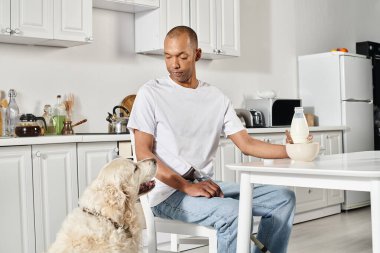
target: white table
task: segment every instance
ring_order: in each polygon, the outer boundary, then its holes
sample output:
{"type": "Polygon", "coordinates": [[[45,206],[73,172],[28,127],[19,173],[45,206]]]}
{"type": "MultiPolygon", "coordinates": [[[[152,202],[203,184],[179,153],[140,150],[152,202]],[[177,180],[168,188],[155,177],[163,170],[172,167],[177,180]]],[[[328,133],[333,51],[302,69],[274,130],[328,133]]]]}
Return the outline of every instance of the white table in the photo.
{"type": "Polygon", "coordinates": [[[371,195],[372,244],[374,253],[380,253],[380,151],[366,151],[325,156],[321,156],[312,162],[294,162],[289,159],[267,160],[256,162],[227,165],[227,167],[233,170],[240,171],[241,178],[238,228],[237,247],[237,252],[241,253],[250,251],[250,237],[252,217],[252,190],[251,183],[292,186],[362,191],[369,191],[371,195]]]}

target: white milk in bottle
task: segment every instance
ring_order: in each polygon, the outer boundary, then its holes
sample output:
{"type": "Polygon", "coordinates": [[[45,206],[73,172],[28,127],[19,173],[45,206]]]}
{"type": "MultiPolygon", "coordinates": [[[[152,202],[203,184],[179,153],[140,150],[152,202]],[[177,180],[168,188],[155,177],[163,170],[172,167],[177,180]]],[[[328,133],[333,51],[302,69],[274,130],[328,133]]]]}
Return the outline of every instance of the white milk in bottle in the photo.
{"type": "Polygon", "coordinates": [[[303,107],[295,107],[295,112],[292,120],[291,125],[290,133],[294,143],[307,143],[307,138],[309,134],[309,130],[306,119],[303,112],[303,107]]]}

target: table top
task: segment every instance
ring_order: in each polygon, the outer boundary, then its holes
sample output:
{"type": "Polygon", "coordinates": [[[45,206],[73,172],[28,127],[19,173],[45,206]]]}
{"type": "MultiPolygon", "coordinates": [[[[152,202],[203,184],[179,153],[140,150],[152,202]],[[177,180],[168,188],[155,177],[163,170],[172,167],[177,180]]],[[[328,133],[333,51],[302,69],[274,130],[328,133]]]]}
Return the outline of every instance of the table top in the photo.
{"type": "Polygon", "coordinates": [[[321,175],[342,176],[369,177],[380,177],[380,151],[365,151],[363,152],[358,152],[321,156],[317,158],[312,162],[299,162],[288,159],[272,159],[274,160],[265,159],[261,161],[232,164],[226,165],[230,169],[245,172],[265,173],[298,174],[308,174],[321,175]]]}

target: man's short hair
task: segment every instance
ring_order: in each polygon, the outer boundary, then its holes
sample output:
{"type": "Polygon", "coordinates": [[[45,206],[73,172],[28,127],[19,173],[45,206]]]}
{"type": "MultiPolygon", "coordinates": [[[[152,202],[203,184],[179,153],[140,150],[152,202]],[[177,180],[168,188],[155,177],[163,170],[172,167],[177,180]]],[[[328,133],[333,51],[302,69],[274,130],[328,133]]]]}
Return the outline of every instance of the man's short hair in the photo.
{"type": "Polygon", "coordinates": [[[173,28],[167,33],[166,38],[170,37],[171,38],[176,37],[180,35],[184,34],[188,35],[189,38],[191,43],[194,47],[196,50],[198,47],[198,40],[196,32],[191,28],[187,26],[177,26],[173,28]]]}

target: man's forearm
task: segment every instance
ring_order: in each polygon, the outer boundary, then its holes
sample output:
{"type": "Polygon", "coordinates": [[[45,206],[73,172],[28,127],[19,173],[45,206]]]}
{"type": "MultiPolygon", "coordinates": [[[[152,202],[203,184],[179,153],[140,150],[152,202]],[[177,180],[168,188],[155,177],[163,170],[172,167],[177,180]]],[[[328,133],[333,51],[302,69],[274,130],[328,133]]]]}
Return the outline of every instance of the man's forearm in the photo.
{"type": "Polygon", "coordinates": [[[157,163],[157,170],[156,177],[157,179],[173,188],[178,190],[182,192],[185,192],[185,188],[190,183],[186,180],[180,175],[167,166],[151,152],[137,152],[137,158],[138,160],[142,160],[148,158],[155,158],[157,163]]]}
{"type": "Polygon", "coordinates": [[[288,158],[288,156],[286,150],[285,145],[276,144],[272,144],[255,139],[252,138],[249,142],[251,144],[246,146],[248,147],[244,151],[245,154],[250,155],[261,158],[269,159],[288,158]]]}

